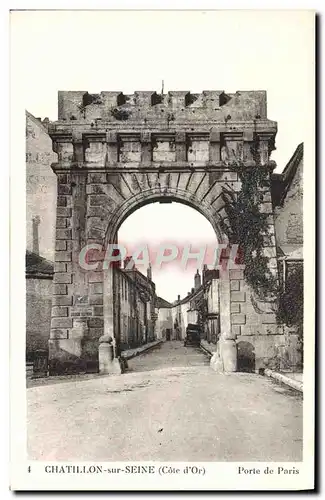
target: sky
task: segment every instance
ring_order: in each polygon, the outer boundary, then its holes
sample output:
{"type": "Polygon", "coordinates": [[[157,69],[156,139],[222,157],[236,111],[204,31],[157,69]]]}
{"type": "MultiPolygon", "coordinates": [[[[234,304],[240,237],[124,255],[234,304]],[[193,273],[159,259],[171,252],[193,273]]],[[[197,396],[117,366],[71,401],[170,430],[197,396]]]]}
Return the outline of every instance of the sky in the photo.
{"type": "MultiPolygon", "coordinates": [[[[121,91],[128,94],[138,90],[160,90],[164,79],[164,93],[170,90],[187,90],[197,93],[207,90],[222,90],[229,92],[244,90],[266,90],[268,97],[268,118],[278,122],[276,149],[271,156],[277,163],[277,171],[282,171],[299,143],[304,141],[306,136],[306,120],[313,90],[313,13],[306,11],[246,11],[11,11],[11,89],[23,113],[25,108],[36,117],[57,119],[57,90],[81,90],[97,93],[101,91],[121,91]]],[[[188,207],[174,203],[170,205],[153,204],[138,210],[121,226],[120,237],[131,240],[137,238],[141,227],[151,227],[150,236],[157,232],[162,240],[170,239],[172,234],[194,242],[205,227],[207,238],[211,227],[204,217],[188,207]]],[[[170,272],[155,275],[158,292],[171,301],[179,292],[183,296],[192,286],[192,279],[187,273],[179,274],[170,272]]]]}
{"type": "MultiPolygon", "coordinates": [[[[197,267],[201,268],[200,259],[186,259],[187,253],[198,253],[200,248],[207,248],[206,257],[212,261],[209,256],[213,253],[214,246],[217,242],[215,233],[209,221],[197,211],[183,204],[178,203],[164,204],[154,203],[140,208],[126,219],[121,226],[118,233],[119,243],[125,247],[130,255],[137,255],[137,249],[145,246],[152,261],[152,276],[156,286],[156,290],[158,295],[171,302],[176,301],[179,294],[183,299],[194,285],[194,275],[197,271],[197,267]],[[177,259],[159,266],[158,257],[159,253],[158,244],[164,246],[166,255],[177,247],[177,259]],[[154,212],[154,220],[151,216],[154,212]],[[169,246],[173,248],[168,250],[169,246]],[[208,253],[211,248],[212,252],[208,253]]],[[[146,274],[147,266],[140,261],[146,256],[143,252],[139,257],[139,265],[135,265],[142,273],[146,274]]]]}

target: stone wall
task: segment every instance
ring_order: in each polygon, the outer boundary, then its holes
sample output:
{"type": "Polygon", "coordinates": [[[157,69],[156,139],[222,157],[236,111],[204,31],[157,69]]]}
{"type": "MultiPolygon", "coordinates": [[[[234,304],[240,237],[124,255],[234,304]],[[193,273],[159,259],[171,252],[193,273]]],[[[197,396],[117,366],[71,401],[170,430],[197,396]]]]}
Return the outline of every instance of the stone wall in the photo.
{"type": "Polygon", "coordinates": [[[50,328],[52,301],[52,277],[43,278],[26,278],[26,358],[28,361],[32,361],[36,350],[40,349],[48,351],[48,343],[50,328]]]}
{"type": "Polygon", "coordinates": [[[207,279],[207,275],[210,273],[205,270],[203,272],[204,294],[204,302],[203,307],[205,308],[204,315],[204,330],[203,339],[211,343],[215,344],[218,340],[220,333],[220,284],[217,275],[219,276],[218,271],[213,273],[215,273],[213,278],[207,279]]]}
{"type": "Polygon", "coordinates": [[[206,288],[205,295],[207,303],[207,308],[208,314],[216,314],[216,315],[220,313],[220,305],[219,290],[219,286],[218,279],[213,279],[206,284],[208,285],[206,288]]]}
{"type": "MultiPolygon", "coordinates": [[[[238,192],[241,187],[233,161],[238,160],[248,167],[256,167],[252,148],[257,151],[262,165],[267,165],[271,172],[275,165],[270,160],[277,128],[276,123],[266,119],[266,93],[261,91],[230,94],[220,91],[205,91],[200,94],[185,92],[170,92],[164,96],[152,92],[138,92],[126,96],[119,92],[104,92],[95,95],[84,92],[59,92],[59,121],[50,125],[53,146],[58,155],[58,162],[54,167],[58,181],[55,272],[50,347],[51,365],[54,373],[62,369],[73,370],[78,366],[84,369],[89,363],[93,367],[99,337],[103,334],[113,337],[117,345],[120,341],[116,336],[116,302],[114,294],[114,273],[112,269],[85,270],[79,266],[80,253],[86,244],[108,245],[117,241],[117,232],[122,222],[139,207],[155,201],[176,201],[190,205],[204,215],[210,222],[220,243],[227,243],[227,216],[221,190],[226,187],[238,192]]],[[[268,310],[268,304],[250,305],[247,288],[244,278],[231,272],[220,281],[220,329],[234,340],[240,336],[253,338],[266,337],[274,330],[274,313],[268,310]]],[[[277,274],[273,213],[270,190],[267,186],[260,194],[262,210],[269,215],[269,232],[265,236],[265,252],[270,270],[277,274]]],[[[180,303],[175,308],[183,337],[185,332],[188,304],[180,303]]]]}
{"type": "Polygon", "coordinates": [[[52,142],[47,130],[48,122],[42,122],[26,111],[26,240],[27,250],[32,251],[51,261],[54,261],[55,233],[55,229],[56,217],[55,210],[57,198],[57,181],[55,173],[51,170],[51,163],[57,161],[57,156],[52,149],[52,142]]]}
{"type": "Polygon", "coordinates": [[[120,342],[120,346],[122,350],[136,347],[156,339],[155,324],[155,319],[152,314],[152,308],[155,301],[155,296],[152,282],[150,281],[138,271],[128,271],[120,270],[116,272],[116,296],[118,296],[118,301],[116,314],[117,318],[120,342]],[[141,279],[142,287],[139,283],[139,277],[144,277],[141,279]]]}
{"type": "Polygon", "coordinates": [[[274,185],[275,227],[276,241],[278,246],[279,258],[280,283],[283,291],[280,303],[281,317],[286,324],[284,328],[285,338],[280,340],[278,348],[281,354],[280,364],[281,370],[301,370],[303,365],[303,340],[304,336],[303,327],[303,261],[304,257],[303,246],[303,147],[303,142],[297,148],[282,173],[274,176],[273,181],[274,185]]]}
{"type": "Polygon", "coordinates": [[[213,90],[195,94],[185,91],[171,91],[166,94],[158,94],[154,91],[138,91],[131,95],[126,95],[121,92],[102,92],[98,94],[90,94],[85,91],[60,91],[58,95],[58,120],[77,121],[83,120],[87,122],[99,120],[109,120],[113,122],[119,117],[123,120],[135,120],[137,121],[162,119],[162,113],[177,112],[177,116],[163,117],[167,120],[173,121],[178,119],[184,122],[195,121],[198,116],[207,120],[211,117],[218,121],[223,121],[225,117],[231,115],[232,120],[244,121],[256,119],[266,119],[266,91],[238,91],[234,93],[230,93],[219,90],[213,90]]]}
{"type": "MultiPolygon", "coordinates": [[[[173,322],[172,309],[168,307],[159,307],[161,308],[156,308],[157,317],[156,330],[157,339],[162,339],[166,340],[166,330],[169,329],[172,335],[173,329],[173,322]]],[[[172,339],[171,335],[170,341],[172,339]]]]}
{"type": "Polygon", "coordinates": [[[42,121],[26,111],[26,247],[28,256],[26,261],[26,360],[32,360],[36,350],[41,349],[48,350],[48,340],[50,332],[52,300],[53,265],[55,246],[55,235],[56,215],[55,210],[57,198],[57,178],[51,167],[51,163],[57,161],[57,156],[52,149],[52,141],[48,134],[48,120],[42,121]]]}
{"type": "Polygon", "coordinates": [[[281,205],[275,208],[275,228],[277,244],[281,247],[285,254],[292,252],[296,248],[303,246],[303,157],[299,157],[297,160],[298,164],[294,166],[295,170],[294,176],[284,193],[281,205]]]}
{"type": "Polygon", "coordinates": [[[188,310],[187,313],[187,324],[198,324],[199,319],[198,312],[197,310],[188,310]]]}
{"type": "Polygon", "coordinates": [[[236,278],[230,280],[231,292],[231,316],[232,330],[236,337],[238,352],[238,370],[243,371],[259,370],[264,367],[276,368],[278,361],[278,345],[284,341],[283,326],[277,324],[276,308],[276,304],[272,303],[260,303],[252,291],[247,285],[243,279],[237,279],[243,277],[243,271],[234,271],[230,271],[231,278],[236,278]]]}

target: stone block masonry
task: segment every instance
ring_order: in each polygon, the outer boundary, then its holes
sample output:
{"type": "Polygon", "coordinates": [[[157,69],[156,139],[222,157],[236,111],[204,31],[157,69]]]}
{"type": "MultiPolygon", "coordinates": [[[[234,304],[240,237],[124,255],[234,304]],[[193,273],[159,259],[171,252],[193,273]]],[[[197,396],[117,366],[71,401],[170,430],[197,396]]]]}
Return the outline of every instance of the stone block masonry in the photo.
{"type": "MultiPolygon", "coordinates": [[[[121,337],[117,319],[118,311],[116,274],[113,269],[94,271],[82,269],[78,262],[81,249],[87,244],[97,243],[104,246],[117,240],[118,229],[123,221],[139,207],[157,201],[177,201],[188,205],[197,210],[210,221],[219,242],[228,243],[227,216],[222,195],[222,187],[232,188],[236,193],[242,188],[237,174],[232,165],[235,158],[247,166],[258,168],[251,152],[255,147],[263,163],[271,169],[276,165],[269,159],[274,146],[277,124],[267,118],[266,91],[239,91],[234,94],[219,90],[193,94],[187,91],[172,91],[165,94],[137,91],[129,95],[118,92],[103,92],[94,95],[84,91],[59,91],[58,108],[58,121],[49,125],[49,131],[58,160],[53,166],[58,182],[56,233],[56,248],[50,347],[50,365],[52,373],[58,373],[98,368],[98,338],[112,339],[115,357],[119,356],[121,337]]],[[[258,313],[251,305],[250,292],[245,282],[243,269],[230,269],[220,296],[220,322],[222,332],[228,340],[241,339],[244,332],[253,332],[249,337],[256,338],[255,331],[276,327],[266,306],[258,313]]],[[[261,194],[262,211],[269,214],[270,235],[275,234],[270,191],[267,186],[261,194]]],[[[273,238],[265,238],[265,255],[272,270],[277,271],[275,244],[273,238]]]]}
{"type": "Polygon", "coordinates": [[[241,333],[241,325],[246,325],[246,314],[244,313],[245,309],[244,305],[246,300],[246,295],[244,281],[244,275],[242,269],[230,269],[229,273],[230,283],[230,298],[231,328],[233,333],[237,338],[241,333]]]}

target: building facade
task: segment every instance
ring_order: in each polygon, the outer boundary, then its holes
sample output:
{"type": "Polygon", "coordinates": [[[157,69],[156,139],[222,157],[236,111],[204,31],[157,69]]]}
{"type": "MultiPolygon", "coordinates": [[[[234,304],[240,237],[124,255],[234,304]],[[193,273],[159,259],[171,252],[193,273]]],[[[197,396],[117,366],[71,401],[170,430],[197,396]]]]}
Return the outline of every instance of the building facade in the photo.
{"type": "Polygon", "coordinates": [[[52,142],[48,132],[48,120],[37,119],[30,113],[26,111],[26,276],[26,361],[33,361],[36,351],[48,351],[48,340],[50,332],[52,301],[52,287],[54,268],[56,215],[55,210],[57,199],[57,179],[51,167],[51,163],[57,160],[57,156],[52,149],[52,142]]]}
{"type": "Polygon", "coordinates": [[[125,265],[124,269],[117,269],[115,283],[117,298],[117,306],[116,315],[117,329],[120,340],[120,349],[123,350],[136,347],[143,344],[151,342],[156,339],[156,321],[155,308],[156,300],[155,285],[149,276],[144,276],[133,264],[132,269],[125,265]]]}
{"type": "Polygon", "coordinates": [[[159,333],[159,338],[166,340],[184,340],[186,335],[186,329],[189,324],[196,324],[201,326],[201,338],[210,342],[216,344],[220,335],[220,322],[219,271],[209,271],[205,266],[202,272],[202,280],[198,269],[194,277],[194,286],[188,293],[186,297],[182,298],[179,295],[177,300],[172,305],[159,297],[157,301],[157,326],[159,333]]]}
{"type": "Polygon", "coordinates": [[[157,339],[168,341],[172,340],[174,338],[173,327],[174,323],[173,322],[173,316],[172,311],[173,305],[160,297],[156,297],[155,311],[157,320],[156,325],[156,329],[157,339]]]}
{"type": "Polygon", "coordinates": [[[286,342],[282,349],[280,365],[281,369],[299,371],[303,366],[303,351],[304,335],[303,328],[304,278],[303,265],[304,261],[303,246],[303,144],[299,144],[291,158],[281,174],[275,174],[272,179],[273,187],[272,197],[275,215],[275,231],[277,246],[279,270],[279,280],[281,288],[280,303],[280,320],[285,324],[286,342]]]}
{"type": "Polygon", "coordinates": [[[293,256],[303,258],[303,155],[303,144],[299,144],[291,158],[281,174],[273,174],[272,179],[272,199],[274,208],[276,241],[279,255],[288,257],[293,256]]]}
{"type": "Polygon", "coordinates": [[[54,263],[55,250],[56,211],[57,197],[57,178],[51,167],[52,163],[57,161],[57,154],[53,152],[51,139],[48,133],[48,129],[49,123],[48,119],[43,120],[36,118],[30,113],[26,111],[26,249],[30,252],[37,254],[49,261],[54,263]]]}

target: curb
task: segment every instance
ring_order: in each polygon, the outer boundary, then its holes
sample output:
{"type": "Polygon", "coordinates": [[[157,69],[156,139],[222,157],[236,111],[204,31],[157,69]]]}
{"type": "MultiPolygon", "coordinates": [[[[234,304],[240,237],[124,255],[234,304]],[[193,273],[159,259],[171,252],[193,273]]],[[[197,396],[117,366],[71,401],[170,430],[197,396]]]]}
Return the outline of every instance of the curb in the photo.
{"type": "Polygon", "coordinates": [[[208,347],[204,346],[201,342],[200,345],[200,347],[205,354],[211,358],[215,352],[214,350],[214,352],[210,351],[208,347]]]}
{"type": "Polygon", "coordinates": [[[163,340],[159,340],[152,342],[149,344],[144,345],[137,348],[124,351],[122,351],[121,356],[123,359],[128,360],[140,355],[146,352],[163,343],[163,340]]]}
{"type": "Polygon", "coordinates": [[[278,381],[283,383],[288,386],[302,393],[303,393],[303,382],[300,382],[289,377],[269,369],[265,369],[263,374],[278,381]]]}

